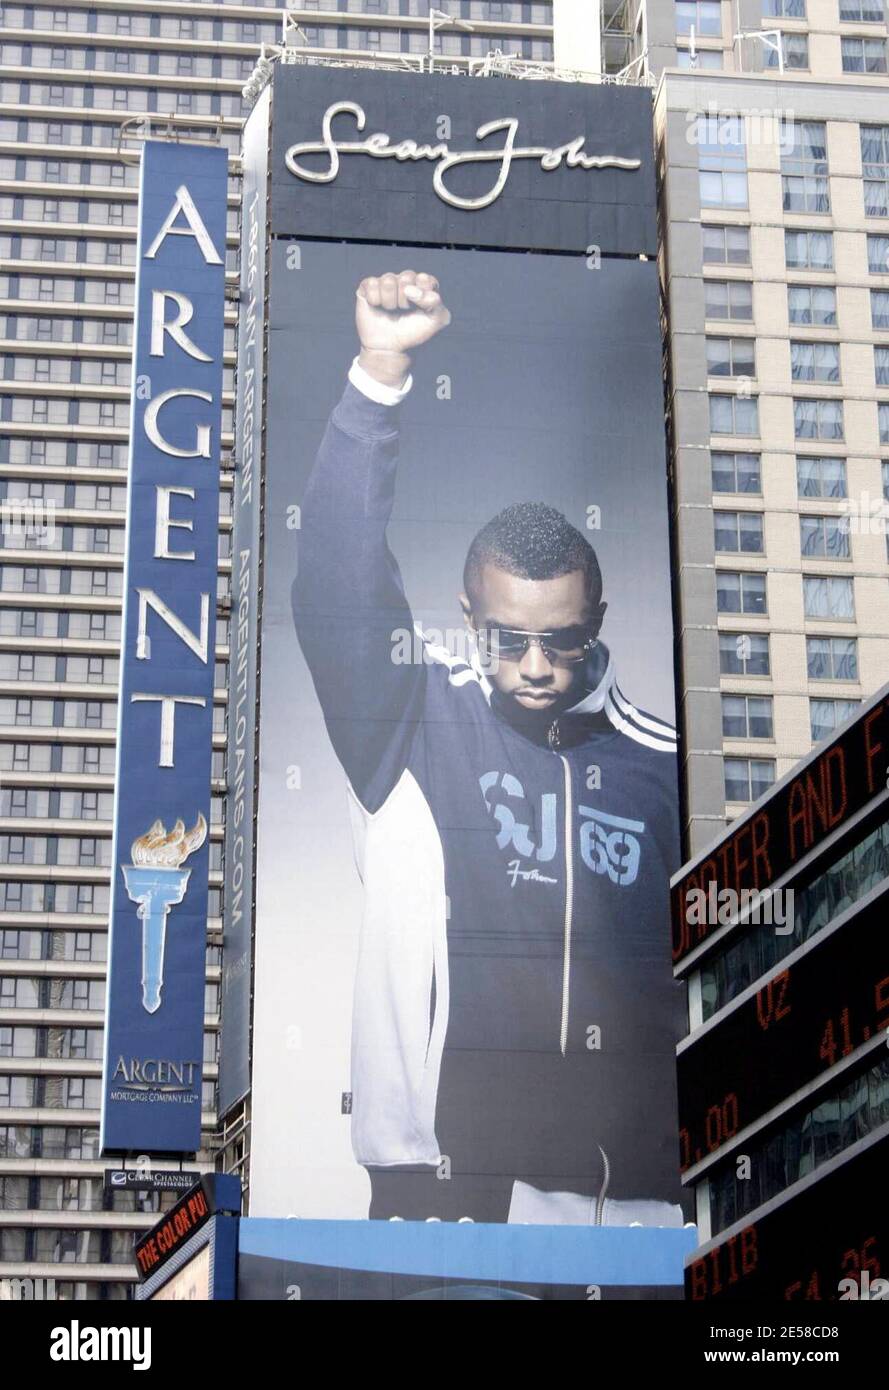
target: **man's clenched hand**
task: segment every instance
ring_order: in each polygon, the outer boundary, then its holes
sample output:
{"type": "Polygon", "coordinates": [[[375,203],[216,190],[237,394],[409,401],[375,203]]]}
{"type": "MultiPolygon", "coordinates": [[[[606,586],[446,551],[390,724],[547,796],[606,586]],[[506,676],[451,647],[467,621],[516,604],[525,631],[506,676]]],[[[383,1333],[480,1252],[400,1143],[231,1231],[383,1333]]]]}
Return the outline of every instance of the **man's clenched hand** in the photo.
{"type": "Polygon", "coordinates": [[[386,385],[398,387],[404,383],[410,370],[412,352],[433,337],[450,323],[451,315],[442,300],[437,279],[431,275],[407,270],[364,279],[358,287],[356,301],[356,325],[361,345],[359,360],[362,367],[375,379],[386,385]]]}

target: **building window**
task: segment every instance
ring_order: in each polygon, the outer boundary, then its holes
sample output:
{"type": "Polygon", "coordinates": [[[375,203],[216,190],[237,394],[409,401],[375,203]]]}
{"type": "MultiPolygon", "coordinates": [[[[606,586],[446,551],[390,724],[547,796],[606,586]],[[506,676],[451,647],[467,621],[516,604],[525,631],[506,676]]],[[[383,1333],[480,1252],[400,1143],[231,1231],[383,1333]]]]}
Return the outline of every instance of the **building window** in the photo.
{"type": "Polygon", "coordinates": [[[844,459],[809,456],[798,456],[796,461],[798,496],[804,498],[843,498],[847,496],[846,475],[846,463],[844,459]]]}
{"type": "Polygon", "coordinates": [[[842,441],[844,437],[843,403],[838,400],[808,399],[804,400],[795,398],[793,403],[795,437],[799,439],[813,439],[831,441],[842,441]]]}
{"type": "Polygon", "coordinates": [[[876,274],[889,274],[889,235],[875,234],[868,234],[867,239],[868,267],[869,273],[876,274]]]}
{"type": "Polygon", "coordinates": [[[854,587],[852,578],[844,577],[803,575],[804,612],[807,619],[831,619],[839,621],[854,621],[854,587]]]}
{"type": "Polygon", "coordinates": [[[880,403],[878,406],[878,427],[880,444],[889,444],[889,403],[880,403]]]}
{"type": "Polygon", "coordinates": [[[826,558],[836,560],[851,559],[850,537],[847,517],[800,515],[800,545],[803,558],[826,558]]]}
{"type": "Polygon", "coordinates": [[[702,225],[703,260],[705,264],[731,264],[750,265],[750,247],[749,228],[711,225],[702,225]]]}
{"type": "Polygon", "coordinates": [[[696,128],[696,140],[699,150],[699,177],[700,199],[702,206],[747,207],[747,176],[743,118],[735,116],[698,116],[696,128]]]}
{"type": "Polygon", "coordinates": [[[794,269],[824,270],[828,271],[833,269],[833,233],[809,230],[802,231],[785,229],[785,258],[787,267],[794,269]]]}
{"type": "Polygon", "coordinates": [[[768,696],[734,695],[723,694],[721,698],[722,704],[722,720],[723,736],[727,738],[750,738],[771,739],[773,735],[772,697],[768,696]]]}
{"type": "Polygon", "coordinates": [[[865,211],[866,216],[885,218],[889,215],[889,125],[861,125],[860,135],[865,211]]]}
{"type": "Polygon", "coordinates": [[[825,122],[794,121],[782,125],[782,148],[781,163],[784,212],[825,213],[830,212],[830,205],[825,122]]]}
{"type": "Polygon", "coordinates": [[[758,398],[726,395],[709,395],[711,433],[730,435],[754,436],[759,434],[758,409],[758,398]]]}
{"type": "Polygon", "coordinates": [[[885,19],[884,7],[881,0],[839,0],[839,17],[841,22],[864,22],[883,23],[885,19]]]}
{"type": "Polygon", "coordinates": [[[743,613],[761,615],[767,615],[766,575],[762,574],[716,570],[717,611],[721,613],[743,613]]]}
{"type": "Polygon", "coordinates": [[[767,634],[733,633],[719,633],[720,671],[721,675],[760,676],[768,676],[770,672],[769,638],[767,634]]]}
{"type": "Polygon", "coordinates": [[[834,343],[816,343],[792,341],[790,345],[791,355],[791,376],[794,381],[814,381],[836,383],[840,381],[839,358],[839,346],[834,343]]]}
{"type": "Polygon", "coordinates": [[[887,73],[887,52],[885,39],[854,36],[841,38],[842,69],[845,73],[882,74],[887,73]]]}
{"type": "Polygon", "coordinates": [[[836,292],[833,287],[823,286],[788,286],[788,316],[791,324],[824,326],[835,326],[837,321],[836,300],[836,292]]]}
{"type": "Polygon", "coordinates": [[[872,325],[875,329],[884,330],[889,328],[889,290],[881,289],[877,290],[871,289],[870,294],[872,325]]]}
{"type": "Polygon", "coordinates": [[[755,376],[755,338],[726,338],[706,337],[706,350],[708,374],[712,376],[734,377],[739,376],[750,377],[755,376]]]}
{"type": "Polygon", "coordinates": [[[809,678],[815,680],[857,681],[858,677],[857,642],[855,638],[835,637],[806,637],[807,670],[809,678]]]}
{"type": "Polygon", "coordinates": [[[705,316],[710,319],[726,319],[744,321],[751,321],[753,317],[752,308],[752,283],[743,281],[728,281],[706,280],[704,284],[705,300],[705,316]]]}
{"type": "Polygon", "coordinates": [[[775,761],[771,759],[754,759],[727,757],[724,760],[725,782],[725,797],[727,802],[753,802],[766,793],[775,782],[775,761]]]}
{"type": "MultiPolygon", "coordinates": [[[[779,37],[783,56],[784,70],[805,70],[809,69],[808,40],[807,34],[781,33],[779,37]]],[[[764,68],[778,70],[779,66],[778,53],[774,47],[764,44],[763,48],[764,68]]]]}
{"type": "Polygon", "coordinates": [[[711,454],[711,479],[713,492],[754,494],[758,495],[762,493],[761,462],[760,455],[751,453],[730,453],[714,451],[711,454]]]}
{"type": "Polygon", "coordinates": [[[810,716],[811,738],[816,743],[833,734],[839,727],[856,714],[860,706],[860,700],[826,699],[811,698],[810,703],[810,716]]]}
{"type": "Polygon", "coordinates": [[[878,347],[874,348],[875,356],[875,381],[877,386],[889,386],[889,347],[878,347]]]}
{"type": "Polygon", "coordinates": [[[762,18],[805,18],[806,14],[805,0],[763,0],[762,9],[762,18]]]}
{"type": "Polygon", "coordinates": [[[693,28],[696,37],[713,37],[720,36],[722,32],[721,13],[721,5],[718,0],[676,0],[676,32],[678,36],[688,36],[693,28]]]}
{"type": "Polygon", "coordinates": [[[762,554],[764,550],[763,514],[754,512],[732,512],[716,510],[714,514],[714,539],[716,553],[749,553],[762,554]]]}

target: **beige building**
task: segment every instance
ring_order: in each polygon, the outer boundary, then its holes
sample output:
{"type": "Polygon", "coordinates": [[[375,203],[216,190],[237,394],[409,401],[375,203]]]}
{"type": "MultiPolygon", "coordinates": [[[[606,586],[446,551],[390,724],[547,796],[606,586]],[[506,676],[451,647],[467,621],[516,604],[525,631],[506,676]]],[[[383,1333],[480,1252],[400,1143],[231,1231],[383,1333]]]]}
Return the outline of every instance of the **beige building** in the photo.
{"type": "Polygon", "coordinates": [[[812,32],[810,53],[824,58],[825,74],[666,73],[657,92],[656,117],[663,172],[663,273],[668,319],[679,623],[678,642],[686,746],[689,852],[702,848],[741,807],[764,790],[889,678],[889,570],[883,499],[889,495],[889,84],[884,76],[843,75],[839,70],[840,36],[812,32]]]}

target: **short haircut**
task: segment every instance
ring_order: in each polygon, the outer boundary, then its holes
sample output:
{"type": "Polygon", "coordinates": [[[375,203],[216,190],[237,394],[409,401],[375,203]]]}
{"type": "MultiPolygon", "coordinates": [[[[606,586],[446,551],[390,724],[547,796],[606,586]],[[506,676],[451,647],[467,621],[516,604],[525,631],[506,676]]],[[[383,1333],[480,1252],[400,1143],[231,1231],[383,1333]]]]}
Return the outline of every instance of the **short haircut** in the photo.
{"type": "Polygon", "coordinates": [[[581,570],[586,576],[591,607],[598,606],[602,595],[602,578],[597,556],[586,538],[557,510],[542,503],[525,502],[511,505],[499,513],[480,530],[470,545],[464,568],[464,587],[470,598],[477,589],[482,568],[489,564],[521,578],[533,580],[551,579],[581,570]]]}

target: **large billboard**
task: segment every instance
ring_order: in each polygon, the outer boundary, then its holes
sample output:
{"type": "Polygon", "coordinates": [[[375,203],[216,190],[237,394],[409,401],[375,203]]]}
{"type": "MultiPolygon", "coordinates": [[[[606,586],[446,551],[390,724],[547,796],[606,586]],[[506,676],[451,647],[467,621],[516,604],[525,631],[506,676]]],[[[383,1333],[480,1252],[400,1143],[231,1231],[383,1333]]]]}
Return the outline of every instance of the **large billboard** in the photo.
{"type": "Polygon", "coordinates": [[[668,882],[680,859],[662,383],[649,93],[552,83],[543,105],[532,83],[285,68],[277,70],[270,105],[262,495],[252,1088],[251,1215],[270,1217],[682,1228],[673,1051],[683,1028],[682,991],[670,969],[668,882]]]}
{"type": "Polygon", "coordinates": [[[227,176],[226,150],[149,141],[142,152],[122,647],[102,1117],[102,1147],[105,1152],[194,1153],[200,1141],[217,565],[227,176]]]}

